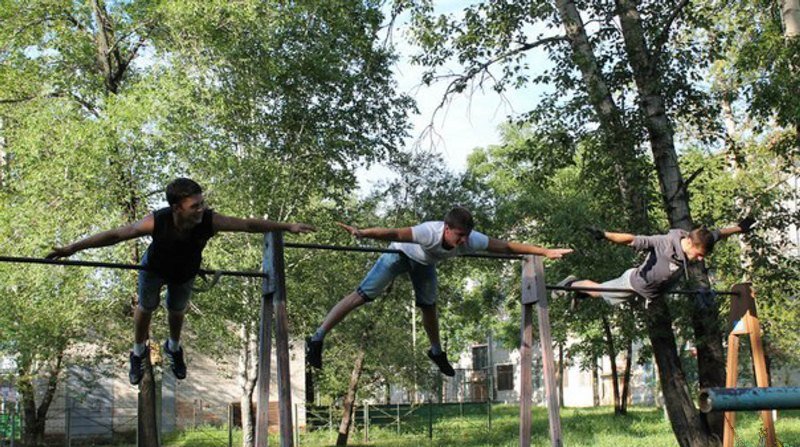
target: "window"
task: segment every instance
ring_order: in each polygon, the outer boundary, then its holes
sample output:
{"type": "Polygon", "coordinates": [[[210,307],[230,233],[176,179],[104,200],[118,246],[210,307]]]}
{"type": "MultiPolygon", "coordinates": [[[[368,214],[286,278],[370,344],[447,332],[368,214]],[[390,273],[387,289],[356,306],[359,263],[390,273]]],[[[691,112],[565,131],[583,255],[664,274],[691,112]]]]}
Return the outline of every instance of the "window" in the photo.
{"type": "Polygon", "coordinates": [[[514,369],[513,365],[496,365],[497,373],[497,390],[502,391],[513,390],[514,386],[514,369]]]}
{"type": "Polygon", "coordinates": [[[483,345],[481,346],[474,346],[472,349],[472,366],[473,370],[482,370],[488,367],[488,345],[483,345]]]}

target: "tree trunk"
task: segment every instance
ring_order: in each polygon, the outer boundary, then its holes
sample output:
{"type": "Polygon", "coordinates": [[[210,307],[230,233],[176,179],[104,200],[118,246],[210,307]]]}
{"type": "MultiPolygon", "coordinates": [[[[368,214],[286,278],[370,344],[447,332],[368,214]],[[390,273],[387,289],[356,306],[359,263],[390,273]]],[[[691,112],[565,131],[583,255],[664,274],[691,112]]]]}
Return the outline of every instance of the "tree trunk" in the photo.
{"type": "MultiPolygon", "coordinates": [[[[648,134],[667,215],[672,227],[691,230],[693,226],[690,213],[687,187],[682,178],[674,145],[672,125],[668,117],[661,87],[661,78],[653,52],[659,53],[660,49],[648,49],[638,10],[634,0],[616,0],[626,51],[633,71],[640,103],[640,108],[648,134]]],[[[723,337],[721,329],[718,306],[714,303],[708,307],[700,300],[695,300],[692,315],[692,321],[698,354],[698,372],[701,387],[719,387],[725,384],[725,359],[722,344],[723,337]]],[[[699,263],[690,266],[688,273],[697,286],[707,288],[709,284],[706,272],[699,263]]],[[[722,434],[723,422],[722,413],[709,413],[707,416],[711,432],[718,436],[722,434]]]]}
{"type": "Polygon", "coordinates": [[[719,440],[712,437],[705,422],[695,407],[689,392],[687,381],[681,366],[677,350],[677,346],[671,324],[671,316],[665,300],[662,298],[651,301],[645,317],[649,336],[658,368],[658,372],[664,398],[666,410],[679,446],[684,447],[706,447],[718,445],[719,440]]]}
{"type": "Polygon", "coordinates": [[[239,330],[242,343],[239,355],[237,370],[238,381],[241,392],[240,399],[242,431],[242,447],[254,447],[255,437],[255,414],[253,411],[253,395],[257,381],[257,374],[258,362],[257,355],[258,349],[256,336],[247,323],[242,323],[239,330]]]}
{"type": "Polygon", "coordinates": [[[800,36],[800,0],[782,0],[781,8],[782,10],[782,19],[784,26],[784,36],[790,39],[800,36]]]}
{"type": "Polygon", "coordinates": [[[564,407],[564,354],[563,343],[559,343],[558,346],[559,354],[559,358],[557,374],[557,383],[558,391],[559,407],[562,408],[564,407]]]}
{"type": "Polygon", "coordinates": [[[51,368],[47,375],[47,384],[43,394],[41,402],[37,408],[35,399],[36,395],[36,388],[32,378],[37,376],[31,360],[22,361],[18,373],[18,388],[22,398],[22,409],[24,421],[24,429],[22,435],[23,445],[33,447],[43,445],[46,420],[48,411],[56,392],[59,376],[61,372],[64,348],[57,355],[51,368]]]}
{"type": "Polygon", "coordinates": [[[626,356],[626,361],[622,385],[622,389],[620,399],[620,415],[627,415],[627,409],[628,397],[630,393],[630,383],[632,366],[633,350],[633,341],[632,339],[628,341],[626,356]]]}
{"type": "Polygon", "coordinates": [[[353,411],[355,404],[355,395],[363,368],[363,364],[366,353],[366,346],[370,331],[368,328],[362,336],[361,344],[358,351],[351,374],[347,392],[343,404],[343,415],[339,427],[336,446],[346,446],[348,441],[349,434],[352,423],[353,411]]]}
{"type": "Polygon", "coordinates": [[[607,350],[607,354],[609,357],[611,368],[614,409],[615,415],[621,415],[619,380],[616,362],[617,355],[614,344],[612,332],[608,318],[604,315],[602,318],[602,322],[604,331],[607,350]]]}
{"type": "Polygon", "coordinates": [[[645,193],[647,184],[646,176],[641,175],[641,168],[632,164],[638,159],[635,139],[621,118],[622,114],[613,97],[604,78],[579,12],[573,0],[557,0],[556,5],[573,53],[572,59],[580,71],[591,104],[599,121],[604,145],[614,160],[614,171],[618,177],[618,189],[623,203],[627,210],[631,231],[648,232],[650,227],[645,193]]]}
{"type": "Polygon", "coordinates": [[[600,404],[600,396],[599,392],[600,384],[600,378],[598,364],[598,359],[594,356],[592,366],[592,375],[593,381],[592,385],[593,393],[593,406],[597,408],[600,404]]]}

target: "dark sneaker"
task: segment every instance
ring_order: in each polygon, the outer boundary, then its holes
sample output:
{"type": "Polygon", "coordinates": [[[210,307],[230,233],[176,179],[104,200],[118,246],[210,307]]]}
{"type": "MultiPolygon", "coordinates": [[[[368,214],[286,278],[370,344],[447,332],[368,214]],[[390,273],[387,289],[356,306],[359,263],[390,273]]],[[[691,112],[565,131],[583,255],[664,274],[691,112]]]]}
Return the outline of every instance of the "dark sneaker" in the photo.
{"type": "Polygon", "coordinates": [[[168,349],[168,341],[165,341],[162,347],[164,353],[170,364],[172,372],[177,379],[181,380],[186,378],[187,368],[184,359],[184,352],[182,347],[179,347],[178,351],[174,352],[168,349]]]}
{"type": "MultiPolygon", "coordinates": [[[[579,279],[573,275],[569,275],[556,284],[556,286],[561,287],[569,287],[579,279]]],[[[570,291],[562,290],[554,290],[554,294],[559,297],[563,297],[567,295],[570,291]]]]}
{"type": "Polygon", "coordinates": [[[308,338],[306,342],[306,360],[308,364],[317,369],[322,369],[322,358],[323,340],[315,340],[308,338]]]}
{"type": "Polygon", "coordinates": [[[144,372],[144,361],[146,356],[149,356],[149,347],[146,347],[144,353],[140,356],[136,356],[131,350],[129,358],[130,363],[129,376],[130,383],[133,385],[138,385],[142,379],[144,372]]]}
{"type": "Polygon", "coordinates": [[[427,353],[428,357],[437,365],[441,373],[452,378],[455,374],[455,372],[448,360],[445,352],[443,351],[436,355],[432,354],[432,350],[428,350],[427,353]]]}

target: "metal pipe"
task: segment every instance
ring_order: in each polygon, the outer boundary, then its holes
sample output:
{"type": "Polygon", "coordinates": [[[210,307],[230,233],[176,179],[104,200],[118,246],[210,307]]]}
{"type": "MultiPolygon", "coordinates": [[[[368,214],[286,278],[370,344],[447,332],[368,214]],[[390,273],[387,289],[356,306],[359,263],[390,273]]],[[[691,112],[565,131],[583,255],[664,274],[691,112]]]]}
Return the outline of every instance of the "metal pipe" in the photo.
{"type": "MultiPolygon", "coordinates": [[[[53,259],[22,257],[18,257],[0,256],[0,262],[21,263],[70,266],[110,268],[132,270],[149,270],[147,267],[136,264],[128,264],[88,261],[67,260],[61,259],[57,260],[53,259]]],[[[251,277],[268,277],[266,273],[258,272],[235,271],[225,270],[216,270],[200,269],[199,273],[205,275],[213,275],[218,274],[224,276],[251,277]]]]}
{"type": "Polygon", "coordinates": [[[800,409],[800,387],[762,387],[758,388],[709,388],[701,390],[699,397],[700,410],[706,413],[713,411],[743,411],[785,409],[800,409]]]}

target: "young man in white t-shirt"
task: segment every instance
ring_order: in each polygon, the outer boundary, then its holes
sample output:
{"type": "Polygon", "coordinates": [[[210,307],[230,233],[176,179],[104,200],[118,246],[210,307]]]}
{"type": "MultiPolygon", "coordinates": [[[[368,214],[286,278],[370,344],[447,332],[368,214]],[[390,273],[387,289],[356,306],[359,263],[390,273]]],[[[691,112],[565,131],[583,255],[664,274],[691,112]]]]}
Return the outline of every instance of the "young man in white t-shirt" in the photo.
{"type": "Polygon", "coordinates": [[[356,290],[339,301],[329,312],[320,327],[308,341],[307,350],[308,363],[317,369],[322,367],[322,348],[324,336],[349,313],[354,309],[377,298],[398,275],[408,273],[415,291],[416,305],[421,308],[423,325],[431,343],[431,348],[427,354],[444,375],[452,377],[455,373],[440,345],[438,318],[436,310],[437,278],[435,266],[439,261],[465,254],[480,252],[540,255],[553,260],[573,251],[569,249],[549,249],[527,244],[495,239],[473,230],[474,222],[471,214],[466,208],[456,207],[446,214],[444,221],[425,222],[414,227],[394,228],[373,228],[361,229],[340,223],[339,225],[356,237],[393,241],[389,248],[399,250],[403,253],[384,253],[378,260],[356,290]]]}

